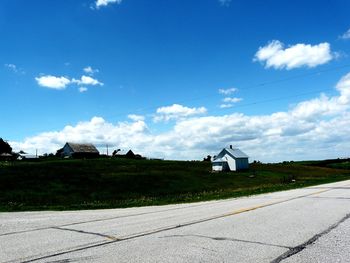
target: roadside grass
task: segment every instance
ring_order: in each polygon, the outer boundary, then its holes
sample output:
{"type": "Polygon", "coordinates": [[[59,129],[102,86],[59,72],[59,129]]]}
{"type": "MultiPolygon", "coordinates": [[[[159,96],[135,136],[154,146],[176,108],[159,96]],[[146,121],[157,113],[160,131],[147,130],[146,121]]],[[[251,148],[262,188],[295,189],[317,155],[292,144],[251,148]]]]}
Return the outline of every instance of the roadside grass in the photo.
{"type": "Polygon", "coordinates": [[[91,160],[42,160],[38,162],[24,162],[20,161],[10,163],[0,162],[0,211],[66,210],[77,209],[96,209],[168,204],[184,202],[192,202],[228,198],[296,188],[350,179],[350,169],[339,164],[334,169],[331,163],[326,167],[311,166],[300,163],[270,164],[251,164],[250,169],[242,172],[216,173],[211,173],[211,164],[207,162],[191,161],[130,160],[126,159],[93,159],[91,160]]]}
{"type": "Polygon", "coordinates": [[[350,161],[345,161],[347,162],[338,163],[334,164],[330,164],[329,167],[339,169],[346,169],[350,170],[350,161]]]}
{"type": "Polygon", "coordinates": [[[296,162],[299,164],[311,166],[324,167],[336,168],[343,169],[350,169],[350,158],[340,158],[336,159],[318,160],[308,161],[304,161],[296,162]]]}

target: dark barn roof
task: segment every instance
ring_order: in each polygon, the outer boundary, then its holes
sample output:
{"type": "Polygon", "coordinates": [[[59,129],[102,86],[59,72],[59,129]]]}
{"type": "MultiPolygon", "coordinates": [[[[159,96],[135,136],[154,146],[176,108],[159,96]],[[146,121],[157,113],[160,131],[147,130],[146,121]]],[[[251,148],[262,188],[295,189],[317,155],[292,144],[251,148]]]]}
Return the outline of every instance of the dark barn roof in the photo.
{"type": "Polygon", "coordinates": [[[99,153],[99,152],[94,145],[89,143],[83,144],[73,143],[67,142],[67,145],[71,148],[74,153],[99,153]]]}
{"type": "Polygon", "coordinates": [[[126,154],[127,157],[134,158],[135,156],[135,154],[131,151],[133,150],[129,150],[126,154]]]}

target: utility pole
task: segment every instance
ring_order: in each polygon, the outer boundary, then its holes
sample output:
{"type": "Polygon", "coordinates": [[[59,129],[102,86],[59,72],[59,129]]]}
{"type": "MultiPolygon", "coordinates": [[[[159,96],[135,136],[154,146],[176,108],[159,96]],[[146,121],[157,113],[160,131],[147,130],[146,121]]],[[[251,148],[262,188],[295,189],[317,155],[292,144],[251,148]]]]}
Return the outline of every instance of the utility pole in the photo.
{"type": "Polygon", "coordinates": [[[36,159],[38,156],[38,150],[36,148],[36,159]]]}
{"type": "Polygon", "coordinates": [[[107,154],[108,157],[108,144],[106,144],[107,154]]]}

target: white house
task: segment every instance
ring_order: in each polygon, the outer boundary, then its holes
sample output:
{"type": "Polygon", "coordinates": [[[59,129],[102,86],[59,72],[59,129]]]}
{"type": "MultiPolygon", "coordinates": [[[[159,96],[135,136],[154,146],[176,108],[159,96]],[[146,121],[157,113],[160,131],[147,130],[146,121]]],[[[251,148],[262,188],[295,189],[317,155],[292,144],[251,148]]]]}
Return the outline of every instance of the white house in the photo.
{"type": "Polygon", "coordinates": [[[212,163],[212,170],[215,171],[234,171],[248,169],[249,167],[248,157],[245,153],[240,150],[236,148],[232,148],[231,144],[229,148],[225,148],[216,156],[214,156],[212,163]]]}

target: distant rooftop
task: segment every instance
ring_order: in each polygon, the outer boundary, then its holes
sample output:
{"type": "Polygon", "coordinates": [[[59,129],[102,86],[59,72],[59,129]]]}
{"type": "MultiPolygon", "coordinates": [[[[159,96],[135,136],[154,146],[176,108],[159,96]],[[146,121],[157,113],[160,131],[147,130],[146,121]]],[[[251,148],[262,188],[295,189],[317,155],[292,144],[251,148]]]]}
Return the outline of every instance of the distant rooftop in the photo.
{"type": "Polygon", "coordinates": [[[82,144],[67,142],[67,145],[76,153],[99,153],[99,152],[93,144],[87,143],[82,144]]]}

